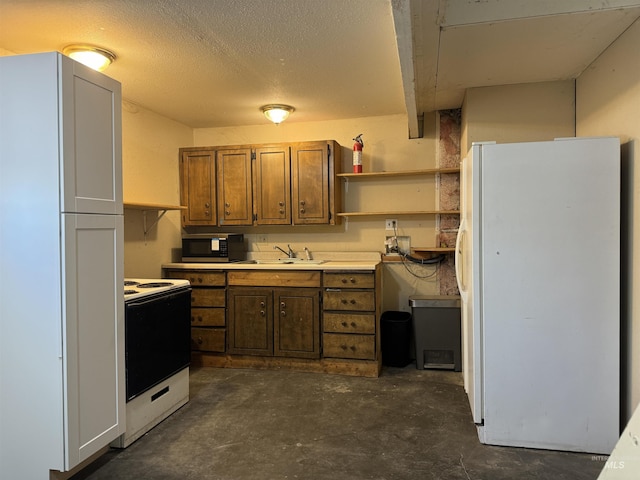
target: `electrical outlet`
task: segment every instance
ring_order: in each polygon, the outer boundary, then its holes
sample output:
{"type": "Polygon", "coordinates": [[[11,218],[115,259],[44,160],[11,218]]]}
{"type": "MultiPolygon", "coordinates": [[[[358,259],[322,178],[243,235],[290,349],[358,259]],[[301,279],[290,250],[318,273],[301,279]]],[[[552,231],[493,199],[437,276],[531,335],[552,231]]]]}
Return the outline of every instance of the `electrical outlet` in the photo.
{"type": "Polygon", "coordinates": [[[385,224],[385,229],[388,230],[393,230],[397,229],[397,220],[395,219],[386,219],[385,224]]]}

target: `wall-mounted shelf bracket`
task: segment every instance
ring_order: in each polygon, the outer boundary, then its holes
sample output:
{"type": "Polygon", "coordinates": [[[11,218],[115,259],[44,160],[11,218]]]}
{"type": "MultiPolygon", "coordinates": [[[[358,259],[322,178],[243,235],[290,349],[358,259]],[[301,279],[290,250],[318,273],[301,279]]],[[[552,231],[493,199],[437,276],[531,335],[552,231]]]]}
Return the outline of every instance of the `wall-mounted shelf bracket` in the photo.
{"type": "Polygon", "coordinates": [[[186,210],[187,206],[182,206],[159,204],[133,203],[128,203],[124,202],[124,209],[133,209],[142,211],[143,221],[143,230],[145,243],[148,232],[155,227],[162,217],[170,210],[186,210]],[[152,224],[147,227],[147,211],[161,212],[152,224]]]}

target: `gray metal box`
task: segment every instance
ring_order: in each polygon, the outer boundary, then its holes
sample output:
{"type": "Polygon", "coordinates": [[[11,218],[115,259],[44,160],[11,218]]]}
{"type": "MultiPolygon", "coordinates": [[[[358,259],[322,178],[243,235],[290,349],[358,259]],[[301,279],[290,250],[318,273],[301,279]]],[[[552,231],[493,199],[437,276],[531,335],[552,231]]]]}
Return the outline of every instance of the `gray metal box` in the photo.
{"type": "Polygon", "coordinates": [[[416,363],[416,369],[422,369],[429,368],[461,371],[461,329],[460,296],[451,296],[430,295],[426,296],[409,296],[409,304],[412,310],[412,317],[415,343],[416,363]]]}

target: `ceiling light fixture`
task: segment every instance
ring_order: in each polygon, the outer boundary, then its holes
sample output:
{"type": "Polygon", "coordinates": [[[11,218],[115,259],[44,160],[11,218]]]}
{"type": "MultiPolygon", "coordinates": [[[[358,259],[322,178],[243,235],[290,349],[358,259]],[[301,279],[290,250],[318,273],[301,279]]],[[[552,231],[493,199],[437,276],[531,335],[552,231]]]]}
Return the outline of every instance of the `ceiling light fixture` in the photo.
{"type": "Polygon", "coordinates": [[[262,111],[266,117],[268,119],[277,125],[286,119],[295,109],[291,106],[279,104],[270,104],[261,107],[262,111]]]}
{"type": "Polygon", "coordinates": [[[88,45],[69,45],[63,49],[62,53],[83,64],[97,71],[104,71],[116,58],[115,54],[105,49],[99,47],[88,45]]]}

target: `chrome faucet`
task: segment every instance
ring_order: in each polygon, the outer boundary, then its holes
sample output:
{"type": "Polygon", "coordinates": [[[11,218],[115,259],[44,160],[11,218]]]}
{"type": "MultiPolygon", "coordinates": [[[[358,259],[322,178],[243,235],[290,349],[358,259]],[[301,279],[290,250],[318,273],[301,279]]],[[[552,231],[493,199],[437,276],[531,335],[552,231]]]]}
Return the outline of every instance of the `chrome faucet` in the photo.
{"type": "Polygon", "coordinates": [[[288,252],[276,245],[274,245],[274,250],[279,250],[290,258],[295,258],[295,254],[291,248],[290,245],[287,245],[288,249],[288,252]]]}
{"type": "Polygon", "coordinates": [[[311,260],[313,259],[311,253],[307,247],[304,247],[304,252],[305,250],[307,260],[311,260]]]}

